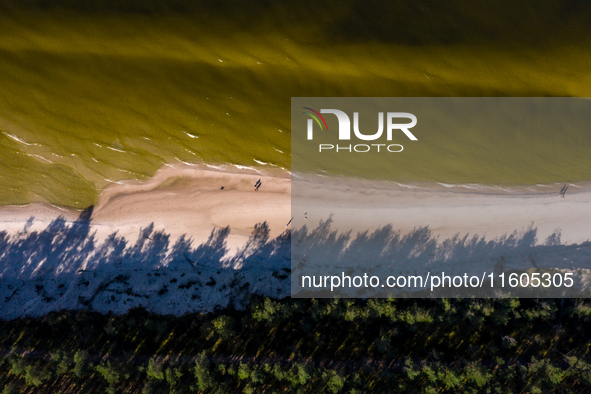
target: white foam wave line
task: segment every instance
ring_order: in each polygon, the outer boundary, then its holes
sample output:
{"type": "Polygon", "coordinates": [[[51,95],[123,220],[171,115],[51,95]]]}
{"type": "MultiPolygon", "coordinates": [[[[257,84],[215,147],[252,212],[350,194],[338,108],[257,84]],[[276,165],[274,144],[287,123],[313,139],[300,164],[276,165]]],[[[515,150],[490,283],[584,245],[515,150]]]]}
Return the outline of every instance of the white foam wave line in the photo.
{"type": "Polygon", "coordinates": [[[253,167],[245,166],[234,164],[231,165],[239,169],[246,169],[258,172],[258,170],[257,169],[253,167]]]}
{"type": "Polygon", "coordinates": [[[35,154],[28,154],[28,156],[37,158],[47,163],[53,164],[53,162],[49,160],[42,156],[35,154]]]}
{"type": "Polygon", "coordinates": [[[278,152],[283,154],[284,152],[280,150],[273,147],[274,150],[278,152]]]}
{"type": "Polygon", "coordinates": [[[191,134],[185,131],[182,132],[184,133],[191,138],[198,139],[196,138],[200,138],[198,136],[194,135],[191,134]]]}
{"type": "Polygon", "coordinates": [[[127,153],[127,152],[122,150],[111,147],[105,147],[108,149],[119,152],[123,153],[127,153]]]}
{"type": "Polygon", "coordinates": [[[481,190],[489,188],[495,189],[495,187],[488,187],[483,185],[475,184],[456,184],[452,187],[460,187],[472,190],[481,190]]]}
{"type": "Polygon", "coordinates": [[[254,172],[258,174],[258,175],[267,176],[267,174],[260,168],[254,167],[244,166],[233,164],[232,165],[238,169],[246,169],[254,172]]]}
{"type": "Polygon", "coordinates": [[[506,192],[512,192],[514,191],[510,188],[503,187],[499,186],[495,186],[478,184],[449,184],[437,182],[435,183],[438,184],[444,187],[449,188],[463,188],[472,190],[476,190],[480,191],[489,189],[490,190],[500,190],[506,192]]]}
{"type": "Polygon", "coordinates": [[[268,165],[269,163],[264,162],[254,159],[252,160],[259,164],[264,165],[268,165]]]}
{"type": "Polygon", "coordinates": [[[398,183],[396,183],[398,186],[411,189],[420,189],[421,187],[414,185],[410,185],[398,183]]]}
{"type": "Polygon", "coordinates": [[[14,135],[10,134],[6,132],[3,132],[4,134],[15,141],[25,145],[30,146],[34,145],[35,144],[25,142],[25,141],[18,137],[14,135]]]}
{"type": "Polygon", "coordinates": [[[110,183],[121,184],[119,185],[124,185],[128,182],[122,181],[124,180],[117,181],[111,180],[107,178],[105,178],[106,181],[110,183]]]}
{"type": "Polygon", "coordinates": [[[182,160],[177,157],[174,158],[181,163],[185,164],[186,165],[191,166],[194,164],[187,162],[186,162],[182,160]]]}
{"type": "Polygon", "coordinates": [[[137,173],[135,173],[131,171],[124,169],[118,168],[115,170],[122,172],[132,175],[134,178],[137,177],[137,173]]]}

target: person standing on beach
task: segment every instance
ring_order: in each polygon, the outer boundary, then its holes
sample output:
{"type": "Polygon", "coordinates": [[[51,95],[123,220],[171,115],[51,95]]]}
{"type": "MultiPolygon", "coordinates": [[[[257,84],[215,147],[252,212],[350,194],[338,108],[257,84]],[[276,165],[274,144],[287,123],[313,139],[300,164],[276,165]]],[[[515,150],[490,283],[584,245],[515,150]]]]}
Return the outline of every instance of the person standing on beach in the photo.
{"type": "Polygon", "coordinates": [[[561,190],[559,194],[560,194],[562,198],[565,198],[565,194],[568,187],[566,183],[561,190]]]}

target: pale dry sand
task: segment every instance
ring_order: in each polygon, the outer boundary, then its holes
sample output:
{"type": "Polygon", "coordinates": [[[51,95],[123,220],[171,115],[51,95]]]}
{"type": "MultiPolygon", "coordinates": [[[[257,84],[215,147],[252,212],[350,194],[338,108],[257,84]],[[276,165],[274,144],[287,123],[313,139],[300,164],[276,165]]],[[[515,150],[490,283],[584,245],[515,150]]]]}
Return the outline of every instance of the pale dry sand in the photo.
{"type": "Polygon", "coordinates": [[[117,231],[128,239],[136,237],[140,229],[153,223],[156,230],[164,230],[174,239],[184,235],[191,238],[198,244],[207,240],[213,229],[230,227],[230,234],[227,240],[228,247],[235,251],[244,244],[252,233],[256,224],[266,222],[270,229],[269,237],[274,238],[286,230],[285,226],[290,219],[290,196],[291,188],[290,179],[286,177],[276,177],[245,171],[238,173],[193,168],[188,165],[162,168],[154,177],[147,181],[115,184],[103,190],[99,202],[93,213],[93,223],[102,228],[101,232],[117,231]],[[254,185],[260,178],[262,185],[255,193],[254,185]]]}
{"type": "MultiPolygon", "coordinates": [[[[189,237],[197,244],[206,241],[214,229],[229,226],[231,231],[226,243],[234,252],[247,241],[256,224],[266,222],[270,230],[269,236],[274,237],[284,232],[291,217],[294,229],[306,224],[311,229],[330,216],[333,220],[332,229],[361,231],[389,225],[403,234],[427,225],[434,235],[442,239],[469,234],[492,239],[534,226],[540,243],[558,230],[561,234],[562,243],[580,243],[591,239],[591,186],[570,186],[565,199],[557,195],[562,185],[542,185],[531,188],[504,189],[491,187],[478,190],[464,187],[444,187],[437,185],[411,187],[390,182],[374,182],[313,176],[294,180],[295,187],[292,206],[292,183],[288,173],[265,175],[251,169],[223,170],[186,165],[164,166],[154,177],[146,181],[119,182],[104,189],[92,215],[92,223],[98,240],[114,232],[130,240],[136,239],[141,229],[154,223],[155,230],[163,230],[175,239],[182,235],[189,237]],[[255,193],[254,184],[260,178],[263,185],[255,193]]],[[[43,228],[61,214],[70,222],[77,218],[80,212],[41,204],[0,207],[0,231],[15,233],[43,228]]]]}
{"type": "MultiPolygon", "coordinates": [[[[115,183],[105,188],[101,193],[99,201],[92,214],[92,224],[98,241],[115,232],[129,240],[135,240],[142,229],[154,224],[154,231],[162,230],[170,235],[172,240],[184,235],[198,244],[207,240],[215,228],[231,227],[227,245],[234,252],[247,241],[256,224],[266,222],[270,230],[269,237],[275,237],[285,231],[285,226],[290,219],[290,179],[285,176],[268,176],[246,169],[239,172],[229,172],[184,165],[162,167],[153,178],[143,182],[133,181],[115,183]],[[261,178],[262,185],[255,193],[254,184],[261,178]]],[[[21,206],[6,206],[0,208],[0,230],[14,234],[28,230],[41,230],[60,215],[69,222],[78,219],[80,211],[51,206],[46,204],[37,203],[21,206]]]]}
{"type": "Polygon", "coordinates": [[[389,225],[403,234],[420,227],[429,227],[433,235],[441,240],[458,235],[463,236],[467,234],[492,239],[533,228],[537,229],[538,243],[544,243],[548,236],[560,231],[562,243],[581,243],[591,239],[591,185],[570,185],[564,199],[558,194],[563,185],[540,185],[529,187],[500,188],[492,186],[468,187],[460,185],[453,187],[444,187],[439,184],[416,186],[402,185],[391,182],[375,182],[356,180],[344,180],[325,177],[311,176],[293,180],[292,213],[295,217],[293,225],[297,227],[304,225],[312,227],[328,217],[332,217],[332,229],[362,231],[389,225]]]}

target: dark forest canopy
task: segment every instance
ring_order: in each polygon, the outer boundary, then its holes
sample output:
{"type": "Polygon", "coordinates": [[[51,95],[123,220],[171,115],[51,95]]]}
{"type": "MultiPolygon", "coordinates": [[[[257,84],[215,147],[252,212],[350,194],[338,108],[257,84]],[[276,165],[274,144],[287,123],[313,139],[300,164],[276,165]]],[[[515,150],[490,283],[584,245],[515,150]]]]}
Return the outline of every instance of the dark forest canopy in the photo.
{"type": "Polygon", "coordinates": [[[85,311],[56,312],[43,317],[0,322],[1,361],[0,374],[4,392],[121,392],[126,393],[251,392],[355,392],[510,393],[531,392],[584,393],[591,383],[591,367],[588,352],[591,339],[587,335],[591,326],[591,305],[581,300],[456,299],[418,300],[277,300],[254,298],[245,311],[228,310],[207,314],[190,314],[179,317],[152,314],[137,308],[124,315],[106,315],[85,311]]]}

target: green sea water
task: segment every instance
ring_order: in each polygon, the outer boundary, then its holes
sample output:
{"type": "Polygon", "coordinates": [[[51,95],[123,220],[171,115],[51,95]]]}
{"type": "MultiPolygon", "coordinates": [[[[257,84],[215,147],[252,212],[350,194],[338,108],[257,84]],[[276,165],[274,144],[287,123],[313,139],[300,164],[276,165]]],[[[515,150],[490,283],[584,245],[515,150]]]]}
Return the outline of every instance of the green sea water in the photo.
{"type": "MultiPolygon", "coordinates": [[[[591,99],[570,97],[469,97],[327,98],[292,98],[292,171],[296,176],[300,173],[316,173],[322,175],[340,175],[369,180],[391,179],[402,183],[433,182],[476,187],[475,182],[498,186],[530,185],[536,180],[540,183],[560,182],[575,175],[591,181],[591,99]],[[414,142],[398,128],[388,132],[386,115],[382,115],[382,135],[371,141],[358,139],[352,131],[354,123],[366,137],[378,133],[379,114],[397,112],[410,112],[418,121],[408,131],[414,142]],[[335,109],[349,115],[351,139],[340,139],[341,127],[335,115],[325,114],[323,118],[326,126],[312,125],[312,139],[308,134],[307,121],[313,119],[306,113],[305,107],[335,109]],[[357,123],[353,114],[357,113],[357,123]]],[[[398,118],[393,123],[409,124],[410,118],[398,118]]]]}
{"type": "MultiPolygon", "coordinates": [[[[498,2],[378,1],[275,1],[150,1],[0,0],[0,204],[22,204],[37,200],[80,208],[95,204],[100,189],[113,180],[149,178],[164,163],[187,162],[290,168],[290,101],[292,97],[563,96],[588,97],[591,87],[591,38],[587,27],[591,22],[591,7],[575,1],[498,2]]],[[[583,131],[564,139],[539,138],[531,131],[537,149],[549,150],[559,142],[561,152],[568,152],[565,165],[548,172],[547,163],[529,161],[524,175],[520,144],[494,143],[465,136],[470,143],[456,145],[453,153],[465,159],[450,164],[450,152],[431,149],[410,159],[417,162],[413,174],[389,172],[391,178],[422,182],[525,184],[591,180],[591,164],[586,154],[591,146],[591,133],[583,131]],[[501,159],[507,171],[473,171],[477,168],[494,168],[501,159]],[[472,148],[486,146],[475,154],[472,148]]]]}

